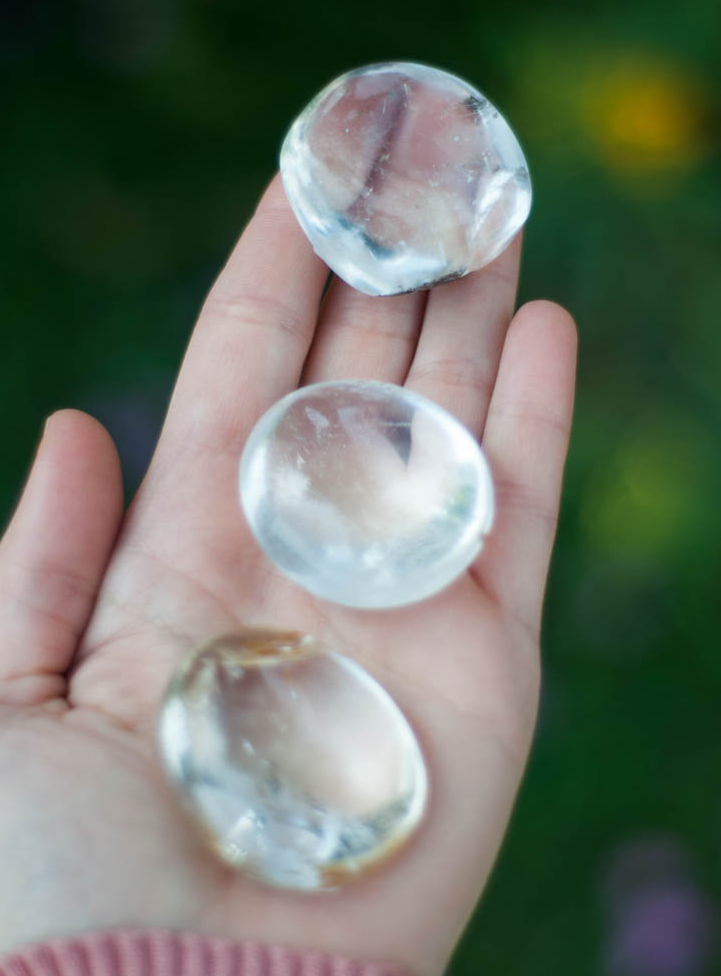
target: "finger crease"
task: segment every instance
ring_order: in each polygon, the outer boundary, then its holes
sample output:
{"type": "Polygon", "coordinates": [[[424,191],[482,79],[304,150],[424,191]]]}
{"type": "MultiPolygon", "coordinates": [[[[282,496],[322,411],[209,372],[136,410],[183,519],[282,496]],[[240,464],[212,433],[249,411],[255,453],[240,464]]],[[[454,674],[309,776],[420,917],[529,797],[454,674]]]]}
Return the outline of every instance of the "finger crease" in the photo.
{"type": "Polygon", "coordinates": [[[547,524],[551,530],[555,531],[558,516],[556,508],[543,503],[537,495],[518,481],[508,478],[496,478],[494,482],[496,498],[499,511],[506,509],[520,510],[547,524]]]}
{"type": "Polygon", "coordinates": [[[245,328],[255,328],[263,330],[274,329],[289,337],[304,349],[308,345],[309,337],[303,324],[305,316],[281,300],[268,296],[251,296],[247,295],[234,299],[225,299],[211,294],[206,301],[202,314],[212,316],[228,322],[238,323],[245,328]]]}
{"type": "Polygon", "coordinates": [[[427,362],[413,366],[409,375],[409,380],[412,384],[434,386],[438,385],[451,388],[464,392],[468,391],[485,400],[489,399],[493,385],[493,381],[476,363],[469,360],[455,359],[442,359],[427,362]]]}
{"type": "Polygon", "coordinates": [[[570,423],[564,416],[546,411],[540,411],[534,403],[511,403],[494,405],[492,409],[494,421],[500,419],[522,425],[533,427],[545,428],[561,436],[564,441],[568,439],[570,432],[570,423]]]}

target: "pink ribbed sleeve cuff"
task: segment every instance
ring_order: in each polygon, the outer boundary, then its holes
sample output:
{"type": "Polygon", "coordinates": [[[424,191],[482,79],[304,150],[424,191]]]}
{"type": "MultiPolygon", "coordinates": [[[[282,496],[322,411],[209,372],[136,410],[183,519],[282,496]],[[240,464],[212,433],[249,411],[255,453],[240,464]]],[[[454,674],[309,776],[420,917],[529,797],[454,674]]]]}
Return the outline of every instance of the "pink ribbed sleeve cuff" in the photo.
{"type": "Polygon", "coordinates": [[[394,965],[375,962],[361,962],[338,956],[249,942],[239,943],[226,939],[165,931],[112,931],[49,941],[0,958],[0,976],[411,976],[406,970],[394,965]]]}

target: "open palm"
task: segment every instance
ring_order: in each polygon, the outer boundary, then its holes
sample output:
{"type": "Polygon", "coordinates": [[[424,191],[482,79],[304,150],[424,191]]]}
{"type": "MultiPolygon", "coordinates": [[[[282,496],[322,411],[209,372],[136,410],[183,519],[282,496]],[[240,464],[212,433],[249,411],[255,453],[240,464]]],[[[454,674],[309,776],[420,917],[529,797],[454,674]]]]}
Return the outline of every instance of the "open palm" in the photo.
{"type": "Polygon", "coordinates": [[[572,409],[575,333],[569,315],[548,301],[526,304],[512,319],[521,239],[483,271],[423,293],[381,299],[364,297],[336,279],[320,304],[327,272],[297,227],[276,178],[207,299],[183,364],[157,449],[143,484],[124,518],[118,455],[99,423],[77,411],[61,411],[49,421],[25,491],[0,550],[0,953],[33,940],[103,928],[161,927],[287,943],[406,964],[420,974],[440,974],[493,864],[526,760],[535,718],[539,670],[538,629],[572,409]],[[179,809],[158,768],[154,731],[159,700],[173,667],[186,652],[210,638],[248,624],[306,630],[362,663],[395,697],[416,730],[428,762],[432,793],[427,818],[412,842],[378,871],[335,893],[311,896],[268,889],[218,864],[179,809]],[[251,427],[268,406],[301,383],[352,377],[405,383],[450,410],[484,441],[497,491],[497,524],[472,570],[442,593],[416,606],[381,612],[354,611],[317,601],[278,575],[256,545],[239,511],[236,486],[239,455],[251,427]]]}

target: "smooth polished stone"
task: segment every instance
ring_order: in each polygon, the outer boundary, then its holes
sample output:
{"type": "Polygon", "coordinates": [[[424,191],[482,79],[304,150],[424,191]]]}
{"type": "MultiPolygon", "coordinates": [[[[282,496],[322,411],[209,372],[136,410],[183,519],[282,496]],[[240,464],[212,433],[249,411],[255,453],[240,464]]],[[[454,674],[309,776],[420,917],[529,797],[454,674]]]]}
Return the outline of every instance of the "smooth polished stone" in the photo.
{"type": "Polygon", "coordinates": [[[433,402],[402,387],[373,381],[337,381],[306,386],[280,400],[258,421],[246,443],[240,465],[240,496],[246,518],[260,546],[287,576],[318,597],[356,608],[386,608],[416,602],[446,587],[467,568],[479,552],[493,517],[493,487],[487,462],[475,438],[456,419],[433,402]]]}
{"type": "Polygon", "coordinates": [[[421,820],[426,805],[427,779],[424,762],[415,736],[403,714],[385,690],[359,664],[324,647],[308,634],[251,629],[217,639],[191,656],[179,668],[169,686],[160,719],[160,745],[164,766],[190,813],[224,861],[269,884],[292,889],[331,889],[356,877],[397,850],[421,820]]]}
{"type": "Polygon", "coordinates": [[[279,168],[290,205],[317,254],[348,284],[370,295],[387,295],[427,288],[485,266],[502,252],[524,223],[530,210],[531,193],[528,169],[521,149],[510,127],[491,103],[472,86],[443,70],[412,63],[376,64],[347,73],[324,88],[293,123],[282,146],[279,168]]]}

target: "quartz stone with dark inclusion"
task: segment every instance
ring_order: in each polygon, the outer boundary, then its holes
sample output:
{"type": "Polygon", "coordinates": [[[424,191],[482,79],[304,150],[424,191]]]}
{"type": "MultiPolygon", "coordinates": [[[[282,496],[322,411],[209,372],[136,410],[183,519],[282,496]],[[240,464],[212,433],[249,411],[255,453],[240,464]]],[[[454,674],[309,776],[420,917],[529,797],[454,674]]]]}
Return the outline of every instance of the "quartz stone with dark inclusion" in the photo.
{"type": "Polygon", "coordinates": [[[261,547],[286,575],[318,597],[348,606],[377,609],[417,602],[443,589],[465,571],[480,551],[493,517],[493,489],[489,468],[477,440],[455,418],[433,402],[405,388],[381,382],[345,380],[305,386],[280,400],[258,421],[246,443],[240,466],[240,496],[246,518],[261,547]]]}
{"type": "Polygon", "coordinates": [[[395,851],[419,824],[425,808],[427,789],[425,765],[413,730],[388,693],[359,665],[301,633],[250,629],[214,640],[180,665],[170,684],[160,717],[160,745],[163,764],[189,812],[224,861],[267,883],[286,888],[310,890],[331,889],[362,874],[395,851]]]}
{"type": "Polygon", "coordinates": [[[524,223],[530,210],[531,192],[527,164],[512,130],[491,103],[469,84],[442,70],[413,63],[376,64],[347,73],[324,88],[294,122],[282,146],[280,164],[283,183],[292,209],[317,253],[338,276],[357,289],[371,295],[387,295],[425,288],[483,267],[501,253],[524,223]]]}

